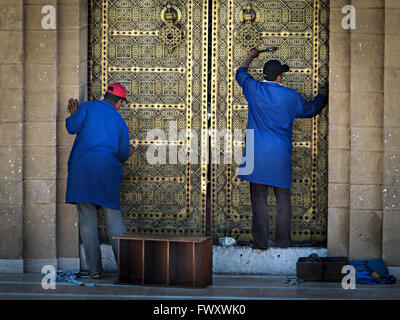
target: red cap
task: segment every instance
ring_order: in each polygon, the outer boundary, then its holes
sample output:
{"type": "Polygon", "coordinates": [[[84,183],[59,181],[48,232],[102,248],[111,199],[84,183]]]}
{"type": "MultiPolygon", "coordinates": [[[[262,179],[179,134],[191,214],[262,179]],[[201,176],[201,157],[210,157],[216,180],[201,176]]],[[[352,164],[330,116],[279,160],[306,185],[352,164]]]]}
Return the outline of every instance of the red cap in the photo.
{"type": "Polygon", "coordinates": [[[122,84],[118,83],[113,83],[108,86],[107,93],[110,93],[116,96],[120,97],[125,100],[126,104],[128,102],[126,98],[126,89],[122,84]]]}

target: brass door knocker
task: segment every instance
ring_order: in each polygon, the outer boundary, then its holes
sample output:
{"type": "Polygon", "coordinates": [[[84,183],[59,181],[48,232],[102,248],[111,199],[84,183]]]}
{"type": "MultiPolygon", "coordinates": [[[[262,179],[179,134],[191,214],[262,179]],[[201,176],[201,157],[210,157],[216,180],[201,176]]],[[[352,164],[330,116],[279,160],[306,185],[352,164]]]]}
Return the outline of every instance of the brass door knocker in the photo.
{"type": "Polygon", "coordinates": [[[256,48],[261,39],[259,32],[254,26],[260,19],[260,15],[257,9],[253,8],[250,2],[249,2],[244,9],[241,10],[240,15],[240,20],[244,25],[238,30],[237,35],[239,41],[243,47],[249,50],[253,48],[256,48]]]}
{"type": "Polygon", "coordinates": [[[172,52],[179,44],[183,40],[184,33],[177,25],[181,19],[181,10],[177,7],[168,1],[165,6],[161,11],[161,20],[166,24],[159,30],[159,41],[167,48],[169,52],[172,52]]]}

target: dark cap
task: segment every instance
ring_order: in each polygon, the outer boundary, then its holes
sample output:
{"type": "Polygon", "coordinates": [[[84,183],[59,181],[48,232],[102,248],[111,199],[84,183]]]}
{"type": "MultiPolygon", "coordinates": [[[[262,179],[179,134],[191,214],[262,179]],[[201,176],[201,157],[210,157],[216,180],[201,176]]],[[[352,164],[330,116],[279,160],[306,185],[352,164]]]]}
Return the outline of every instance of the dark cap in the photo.
{"type": "Polygon", "coordinates": [[[121,98],[127,103],[128,103],[127,99],[126,98],[126,89],[122,84],[118,83],[114,83],[109,85],[107,91],[105,91],[121,98]]]}
{"type": "Polygon", "coordinates": [[[281,64],[280,61],[276,60],[269,60],[269,61],[265,63],[263,70],[263,74],[266,79],[267,80],[271,81],[275,80],[278,76],[285,72],[289,72],[289,66],[285,64],[281,64]]]}

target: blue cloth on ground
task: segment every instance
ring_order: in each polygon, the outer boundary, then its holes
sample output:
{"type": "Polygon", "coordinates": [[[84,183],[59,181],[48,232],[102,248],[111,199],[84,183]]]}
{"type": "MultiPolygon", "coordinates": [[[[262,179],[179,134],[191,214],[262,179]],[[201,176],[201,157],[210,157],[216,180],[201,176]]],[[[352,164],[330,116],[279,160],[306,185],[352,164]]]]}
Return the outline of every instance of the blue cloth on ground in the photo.
{"type": "Polygon", "coordinates": [[[90,275],[89,274],[78,272],[80,271],[71,271],[57,270],[56,273],[56,282],[64,281],[72,283],[77,285],[84,286],[95,286],[95,284],[93,283],[84,283],[80,281],[76,280],[76,278],[87,278],[91,279],[90,275]]]}
{"type": "Polygon", "coordinates": [[[350,260],[347,264],[354,266],[356,271],[356,284],[373,284],[377,285],[386,284],[391,284],[396,282],[396,278],[392,275],[389,275],[389,272],[383,260],[381,259],[374,259],[370,260],[350,260]],[[371,275],[374,272],[380,276],[379,280],[371,275]]]}
{"type": "Polygon", "coordinates": [[[247,72],[247,68],[241,66],[236,73],[236,80],[243,90],[243,94],[248,102],[248,119],[247,130],[254,129],[254,142],[255,150],[251,150],[246,140],[246,142],[243,159],[238,171],[238,178],[255,183],[290,189],[292,184],[292,166],[291,155],[293,147],[292,145],[293,123],[296,118],[310,118],[318,115],[326,104],[327,100],[324,95],[319,94],[311,101],[307,101],[296,91],[290,88],[285,87],[278,83],[274,82],[261,82],[255,79],[247,72]],[[244,167],[252,168],[246,162],[251,160],[247,159],[247,154],[251,154],[254,151],[254,168],[250,174],[244,167]]]}
{"type": "Polygon", "coordinates": [[[79,106],[76,112],[66,119],[66,128],[69,134],[77,134],[68,160],[68,173],[66,197],[66,203],[85,202],[117,210],[121,210],[120,199],[120,185],[122,180],[123,172],[121,162],[125,162],[129,157],[130,152],[129,137],[129,130],[124,120],[112,104],[104,100],[102,101],[88,101],[79,106]]]}

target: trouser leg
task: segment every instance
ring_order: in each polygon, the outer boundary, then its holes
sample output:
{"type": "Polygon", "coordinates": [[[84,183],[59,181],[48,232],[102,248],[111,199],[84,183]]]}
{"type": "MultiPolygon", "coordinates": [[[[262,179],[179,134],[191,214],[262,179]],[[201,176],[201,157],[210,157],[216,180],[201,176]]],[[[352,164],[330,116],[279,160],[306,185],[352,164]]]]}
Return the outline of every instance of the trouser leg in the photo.
{"type": "Polygon", "coordinates": [[[290,197],[290,189],[274,187],[274,191],[276,199],[277,204],[276,221],[276,239],[278,246],[283,247],[289,247],[291,240],[291,230],[290,226],[292,214],[292,211],[290,197]]]}
{"type": "Polygon", "coordinates": [[[100,246],[98,237],[97,222],[97,208],[95,205],[87,203],[77,203],[76,205],[78,213],[79,223],[79,227],[80,235],[84,249],[85,253],[86,261],[90,273],[99,273],[102,271],[101,254],[100,246]]]}
{"type": "Polygon", "coordinates": [[[250,190],[252,210],[252,231],[253,241],[254,245],[259,247],[268,248],[269,230],[269,223],[267,199],[268,193],[268,186],[254,183],[250,183],[250,190]]]}
{"type": "Polygon", "coordinates": [[[102,209],[105,221],[107,233],[109,239],[112,245],[114,256],[118,266],[118,240],[113,238],[114,236],[118,236],[122,234],[127,232],[125,225],[123,221],[122,215],[120,210],[116,210],[104,207],[102,209]]]}

